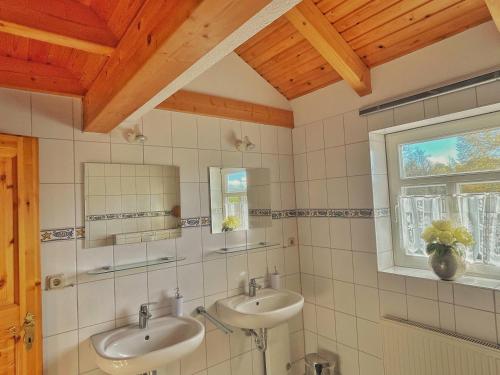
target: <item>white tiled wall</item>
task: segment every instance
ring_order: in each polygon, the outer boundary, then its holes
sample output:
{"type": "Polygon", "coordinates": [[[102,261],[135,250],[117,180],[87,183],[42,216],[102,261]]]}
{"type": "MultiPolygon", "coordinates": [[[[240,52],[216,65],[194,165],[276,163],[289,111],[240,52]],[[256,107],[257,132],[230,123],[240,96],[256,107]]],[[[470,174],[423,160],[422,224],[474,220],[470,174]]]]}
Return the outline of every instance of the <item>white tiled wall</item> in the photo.
{"type": "MultiPolygon", "coordinates": [[[[371,218],[312,218],[298,218],[299,246],[302,288],[306,303],[304,310],[305,353],[328,350],[339,354],[341,375],[383,375],[381,332],[379,324],[380,315],[393,315],[495,342],[500,342],[500,293],[489,289],[377,272],[377,250],[390,250],[392,239],[375,236],[375,220],[371,218]]],[[[386,173],[384,160],[369,155],[368,131],[484,105],[500,102],[500,82],[496,82],[382,112],[366,117],[358,117],[358,111],[349,112],[298,127],[293,130],[296,189],[296,200],[298,208],[387,208],[389,203],[380,198],[387,195],[386,187],[375,178],[373,189],[371,171],[382,176],[386,173]]],[[[328,105],[329,98],[325,95],[323,105],[328,105]]]]}
{"type": "MultiPolygon", "coordinates": [[[[42,242],[42,275],[64,273],[69,280],[76,279],[78,286],[43,292],[44,374],[51,375],[99,374],[90,355],[88,338],[93,334],[136,320],[139,304],[150,301],[159,302],[154,308],[155,315],[166,314],[173,291],[178,286],[186,301],[185,309],[189,312],[199,305],[212,306],[216,300],[239,292],[249,277],[263,276],[275,267],[284,275],[285,286],[300,292],[298,248],[280,246],[227,256],[214,255],[214,250],[249,242],[268,241],[284,243],[291,237],[297,238],[296,218],[273,220],[272,228],[225,234],[211,234],[209,227],[185,228],[181,238],[148,243],[85,249],[82,240],[42,242]],[[88,276],[86,271],[105,265],[116,265],[176,254],[188,258],[182,262],[154,268],[125,271],[115,275],[88,276]]],[[[83,162],[173,164],[181,167],[181,191],[183,217],[209,216],[207,166],[240,167],[244,165],[272,168],[272,210],[295,209],[295,201],[291,130],[289,129],[154,110],[135,123],[125,123],[108,134],[88,134],[81,131],[81,107],[77,99],[0,89],[0,132],[40,137],[40,197],[41,229],[83,227],[83,162]],[[246,134],[257,147],[252,152],[242,153],[235,150],[234,139],[246,134]],[[144,145],[127,143],[125,134],[132,129],[141,130],[148,138],[144,145]]],[[[251,339],[238,332],[228,337],[209,325],[204,344],[189,357],[169,367],[168,374],[261,374],[261,356],[252,351],[251,339]]],[[[303,368],[303,338],[302,321],[300,317],[289,323],[295,371],[303,368]]]]}
{"type": "MultiPolygon", "coordinates": [[[[301,318],[290,322],[292,358],[295,362],[294,373],[302,373],[304,353],[325,349],[339,354],[341,375],[383,375],[379,317],[386,314],[412,319],[492,341],[498,340],[497,325],[500,321],[500,293],[480,288],[377,272],[376,250],[391,240],[376,238],[374,219],[305,217],[297,219],[273,220],[273,228],[245,233],[211,234],[208,227],[185,229],[181,239],[136,245],[83,249],[79,240],[42,243],[42,274],[63,273],[79,282],[76,287],[44,293],[44,341],[46,374],[98,374],[88,350],[88,336],[134,320],[138,305],[146,301],[157,301],[156,314],[165,313],[175,286],[179,286],[186,299],[188,312],[200,304],[211,306],[217,299],[237,292],[249,277],[260,276],[275,266],[285,275],[285,286],[302,292],[306,300],[303,331],[301,318]],[[85,271],[107,264],[120,264],[175,253],[187,256],[187,260],[175,266],[126,272],[115,276],[89,277],[85,271]],[[225,257],[214,256],[213,249],[262,240],[284,241],[298,236],[300,247],[276,248],[225,257]]],[[[296,128],[292,137],[287,129],[154,110],[136,123],[125,123],[110,134],[87,134],[80,131],[81,108],[77,100],[10,90],[0,90],[0,108],[4,115],[0,121],[0,132],[40,136],[41,208],[41,229],[83,226],[82,161],[178,164],[181,168],[181,195],[190,197],[186,216],[209,216],[207,166],[259,166],[271,168],[274,210],[300,208],[384,208],[387,203],[373,199],[370,166],[383,175],[385,160],[369,159],[368,131],[471,107],[500,102],[500,84],[492,84],[384,112],[365,118],[352,111],[296,128]],[[235,152],[232,141],[247,134],[258,147],[250,153],[235,152]],[[139,128],[149,139],[144,145],[129,145],[123,136],[132,128],[139,128]]],[[[239,331],[228,338],[209,325],[204,345],[190,357],[163,370],[171,374],[259,374],[261,359],[252,349],[252,342],[239,331]]]]}

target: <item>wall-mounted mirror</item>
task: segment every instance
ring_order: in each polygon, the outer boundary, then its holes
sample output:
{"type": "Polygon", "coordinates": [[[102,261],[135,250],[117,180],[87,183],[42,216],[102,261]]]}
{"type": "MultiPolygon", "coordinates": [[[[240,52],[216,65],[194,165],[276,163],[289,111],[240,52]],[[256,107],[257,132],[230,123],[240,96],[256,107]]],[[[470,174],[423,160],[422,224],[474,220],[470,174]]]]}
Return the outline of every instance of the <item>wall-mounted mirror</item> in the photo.
{"type": "Polygon", "coordinates": [[[211,225],[212,233],[218,233],[232,231],[238,231],[256,228],[263,228],[272,226],[271,202],[270,169],[265,168],[227,168],[209,167],[211,225]]]}
{"type": "Polygon", "coordinates": [[[181,233],[180,224],[180,191],[179,168],[174,166],[121,164],[85,163],[84,169],[85,227],[85,247],[95,247],[116,244],[121,244],[142,242],[179,237],[181,233]]]}

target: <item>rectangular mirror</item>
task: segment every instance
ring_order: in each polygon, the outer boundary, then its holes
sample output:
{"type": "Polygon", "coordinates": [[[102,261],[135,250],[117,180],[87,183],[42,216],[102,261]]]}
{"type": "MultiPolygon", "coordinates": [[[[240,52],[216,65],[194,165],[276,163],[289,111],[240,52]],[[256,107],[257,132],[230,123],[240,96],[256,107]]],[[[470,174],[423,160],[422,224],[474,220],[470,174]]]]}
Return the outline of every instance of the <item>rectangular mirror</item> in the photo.
{"type": "Polygon", "coordinates": [[[181,233],[180,206],[180,191],[179,168],[174,166],[121,164],[85,163],[84,168],[85,231],[85,247],[95,247],[116,244],[121,244],[143,242],[179,237],[181,233]]]}
{"type": "Polygon", "coordinates": [[[212,233],[218,233],[232,231],[239,231],[257,228],[263,228],[272,226],[271,200],[270,169],[265,168],[229,168],[209,167],[211,225],[212,233]]]}

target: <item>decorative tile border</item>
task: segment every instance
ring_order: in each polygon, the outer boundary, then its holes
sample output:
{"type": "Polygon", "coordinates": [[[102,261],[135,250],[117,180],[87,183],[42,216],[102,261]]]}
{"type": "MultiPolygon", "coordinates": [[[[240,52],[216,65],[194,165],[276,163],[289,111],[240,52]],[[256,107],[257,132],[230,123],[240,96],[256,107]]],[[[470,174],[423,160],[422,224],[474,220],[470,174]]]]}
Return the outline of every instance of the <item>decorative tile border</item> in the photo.
{"type": "Polygon", "coordinates": [[[272,214],[271,209],[261,209],[258,208],[254,209],[249,209],[248,212],[249,216],[271,216],[272,214]]]}
{"type": "Polygon", "coordinates": [[[373,217],[373,209],[297,209],[297,217],[323,217],[346,218],[369,218],[373,217]]]}
{"type": "Polygon", "coordinates": [[[181,221],[181,227],[184,228],[196,227],[200,226],[201,218],[199,217],[194,217],[192,218],[182,218],[181,221]]]}
{"type": "Polygon", "coordinates": [[[382,217],[389,216],[389,209],[385,208],[379,209],[367,209],[364,208],[360,209],[296,209],[296,217],[322,217],[345,218],[369,218],[382,217]]]}
{"type": "Polygon", "coordinates": [[[292,209],[290,210],[282,210],[272,211],[272,219],[275,219],[292,218],[297,216],[297,211],[296,209],[292,209]]]}
{"type": "Polygon", "coordinates": [[[141,212],[123,213],[110,214],[94,215],[86,215],[86,221],[96,221],[107,220],[122,219],[139,218],[150,217],[171,216],[173,211],[166,210],[162,211],[141,212]]]}
{"type": "Polygon", "coordinates": [[[69,240],[76,239],[76,228],[57,228],[59,229],[42,230],[40,233],[41,242],[47,242],[65,240],[69,240]]]}
{"type": "Polygon", "coordinates": [[[281,218],[290,218],[297,217],[297,209],[291,209],[289,210],[285,210],[279,211],[277,212],[281,212],[281,218]]]}
{"type": "MultiPolygon", "coordinates": [[[[387,217],[391,214],[388,208],[382,208],[378,209],[295,209],[270,211],[273,220],[298,217],[308,217],[312,218],[319,217],[350,218],[372,218],[387,217]]],[[[46,242],[66,240],[81,239],[85,238],[85,227],[77,227],[75,228],[59,228],[55,229],[41,230],[40,235],[41,242],[46,242]]],[[[201,217],[181,218],[181,228],[192,228],[202,226],[211,226],[211,218],[207,216],[201,217]]]]}

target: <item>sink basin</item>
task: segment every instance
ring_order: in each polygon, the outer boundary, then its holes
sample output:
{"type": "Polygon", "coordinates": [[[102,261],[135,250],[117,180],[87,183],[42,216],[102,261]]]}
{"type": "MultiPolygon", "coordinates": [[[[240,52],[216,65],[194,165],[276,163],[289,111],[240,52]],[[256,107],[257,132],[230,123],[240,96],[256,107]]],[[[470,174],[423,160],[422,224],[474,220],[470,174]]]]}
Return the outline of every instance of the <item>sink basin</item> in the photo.
{"type": "Polygon", "coordinates": [[[132,325],[91,336],[91,345],[97,365],[103,371],[110,374],[134,375],[157,369],[192,352],[202,343],[205,331],[202,323],[190,317],[177,317],[168,316],[150,320],[146,329],[139,329],[138,325],[132,325]]]}
{"type": "Polygon", "coordinates": [[[216,303],[217,314],[220,318],[224,322],[235,327],[248,329],[271,328],[280,324],[291,318],[302,310],[304,299],[301,295],[291,291],[285,290],[261,289],[253,298],[246,295],[239,295],[221,300],[216,303]]]}

